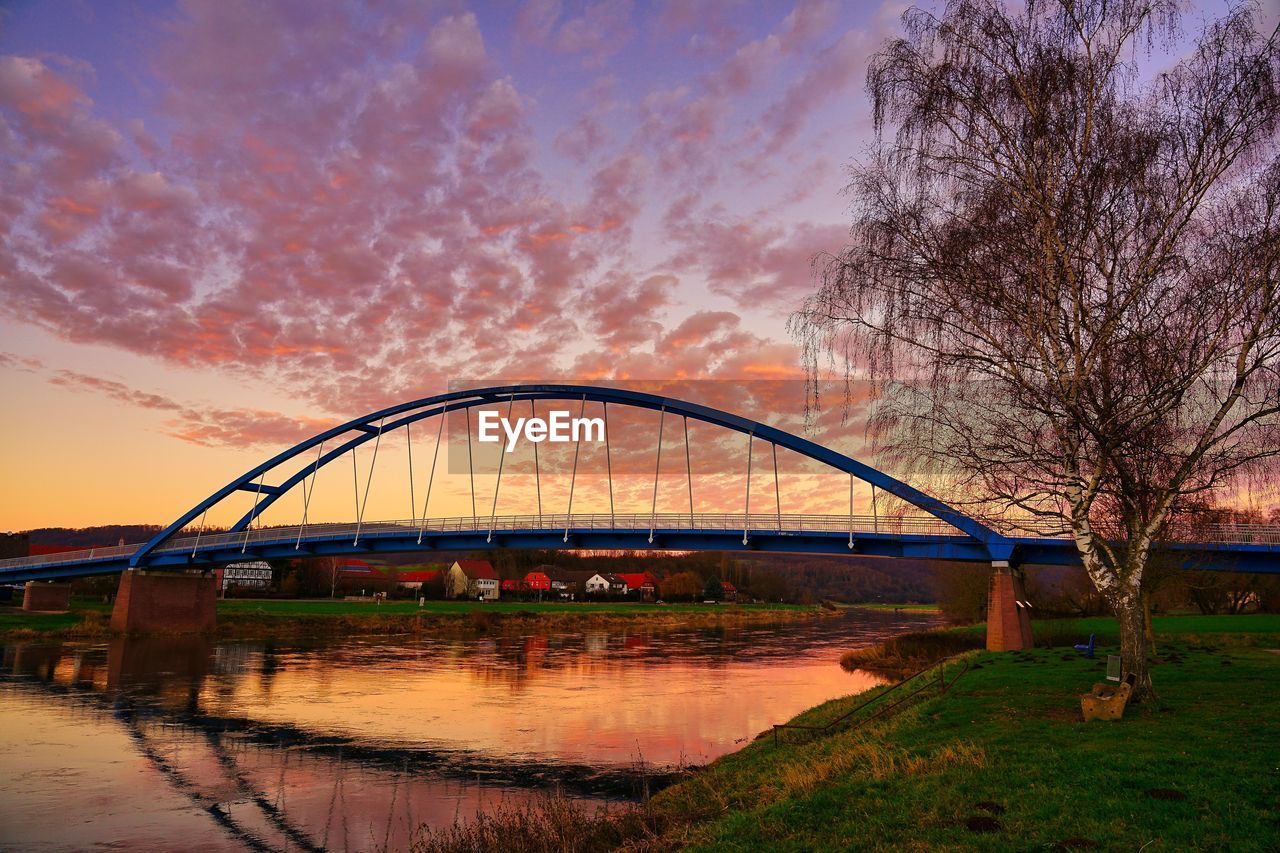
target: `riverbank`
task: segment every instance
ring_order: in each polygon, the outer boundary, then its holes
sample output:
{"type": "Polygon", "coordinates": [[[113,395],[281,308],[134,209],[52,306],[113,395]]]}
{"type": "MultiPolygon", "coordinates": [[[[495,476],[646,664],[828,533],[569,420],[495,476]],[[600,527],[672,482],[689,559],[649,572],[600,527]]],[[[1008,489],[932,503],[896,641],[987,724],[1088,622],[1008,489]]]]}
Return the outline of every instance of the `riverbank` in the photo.
{"type": "MultiPolygon", "coordinates": [[[[817,736],[788,731],[776,746],[771,733],[695,772],[631,812],[565,830],[599,842],[651,849],[785,849],[790,850],[899,849],[1065,850],[1078,849],[1192,849],[1275,850],[1280,841],[1280,786],[1275,748],[1280,733],[1280,616],[1158,617],[1153,625],[1159,651],[1152,671],[1160,699],[1128,709],[1119,723],[1083,723],[1078,697],[1103,677],[1115,626],[1112,620],[1079,620],[1072,629],[1090,629],[1101,643],[1093,660],[1058,644],[1018,653],[964,652],[969,668],[943,696],[929,696],[896,714],[853,729],[851,720],[817,736]]],[[[833,721],[875,693],[826,702],[791,721],[814,726],[833,721]]],[[[420,850],[457,849],[443,833],[421,838],[420,850]]],[[[1042,623],[1045,643],[1065,640],[1061,625],[1042,623]]]]}
{"type": "Polygon", "coordinates": [[[848,604],[837,604],[836,606],[848,609],[869,610],[881,612],[908,613],[923,613],[932,614],[941,613],[940,605],[928,603],[908,603],[904,604],[863,602],[848,604]]]}
{"type": "MultiPolygon", "coordinates": [[[[771,624],[832,614],[836,611],[813,606],[778,604],[681,604],[603,603],[430,601],[420,606],[414,601],[390,601],[379,604],[361,601],[252,599],[219,600],[216,637],[228,639],[354,635],[464,636],[534,631],[568,631],[636,627],[659,630],[689,627],[771,624]]],[[[76,601],[67,613],[28,613],[14,607],[0,612],[0,640],[91,638],[111,637],[109,604],[76,601]]]]}
{"type": "MultiPolygon", "coordinates": [[[[946,695],[928,699],[885,722],[774,746],[771,738],[759,740],[657,796],[651,807],[673,825],[666,836],[672,843],[699,848],[744,846],[799,849],[977,848],[984,849],[1137,849],[1154,843],[1159,849],[1273,850],[1280,841],[1280,785],[1274,748],[1280,733],[1280,616],[1156,618],[1154,626],[1159,652],[1152,672],[1161,699],[1144,706],[1132,706],[1120,723],[1083,723],[1078,698],[1105,674],[1106,641],[1092,660],[1061,645],[1020,653],[967,652],[970,668],[946,695]]],[[[795,723],[828,722],[867,698],[859,697],[832,701],[801,715],[795,723]]],[[[1109,642],[1116,632],[1113,620],[1080,620],[1075,626],[1109,642]]],[[[1045,624],[1045,642],[1056,626],[1045,624]]]]}

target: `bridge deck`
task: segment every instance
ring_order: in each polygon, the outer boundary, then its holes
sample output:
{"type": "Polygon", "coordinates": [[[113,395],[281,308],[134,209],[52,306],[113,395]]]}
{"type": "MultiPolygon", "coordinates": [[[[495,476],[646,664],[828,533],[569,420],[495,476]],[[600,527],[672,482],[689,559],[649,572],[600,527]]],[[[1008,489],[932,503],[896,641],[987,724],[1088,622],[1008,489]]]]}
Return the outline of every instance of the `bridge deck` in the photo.
{"type": "MultiPolygon", "coordinates": [[[[260,528],[241,532],[191,533],[166,543],[150,555],[147,565],[207,567],[243,559],[331,554],[389,553],[420,550],[481,548],[490,546],[558,548],[649,548],[665,550],[766,550],[823,553],[854,553],[878,556],[910,556],[958,560],[985,560],[982,545],[952,526],[932,517],[702,513],[593,513],[459,517],[260,528]]],[[[1280,525],[1216,525],[1199,531],[1198,541],[1166,544],[1177,551],[1235,556],[1225,564],[1205,568],[1240,568],[1255,571],[1280,571],[1280,525]]],[[[140,544],[0,560],[0,582],[109,573],[124,569],[140,544]]],[[[1075,560],[1073,542],[1065,536],[1013,536],[1027,562],[1068,563],[1075,560]]]]}

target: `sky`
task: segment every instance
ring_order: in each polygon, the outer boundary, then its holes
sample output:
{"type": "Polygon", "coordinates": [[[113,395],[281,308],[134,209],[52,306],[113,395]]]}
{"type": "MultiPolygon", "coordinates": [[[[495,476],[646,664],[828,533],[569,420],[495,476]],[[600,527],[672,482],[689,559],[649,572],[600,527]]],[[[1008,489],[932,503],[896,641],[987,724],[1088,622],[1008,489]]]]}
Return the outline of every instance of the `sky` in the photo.
{"type": "MultiPolygon", "coordinates": [[[[801,376],[799,353],[785,322],[813,286],[812,256],[839,250],[847,232],[846,168],[871,142],[870,113],[863,90],[867,58],[898,29],[905,3],[571,0],[478,3],[399,0],[333,2],[11,0],[0,7],[0,375],[5,404],[0,420],[0,530],[107,523],[164,523],[262,458],[333,423],[466,380],[794,380],[801,376]]],[[[445,489],[439,513],[462,510],[462,492],[445,489]]]]}

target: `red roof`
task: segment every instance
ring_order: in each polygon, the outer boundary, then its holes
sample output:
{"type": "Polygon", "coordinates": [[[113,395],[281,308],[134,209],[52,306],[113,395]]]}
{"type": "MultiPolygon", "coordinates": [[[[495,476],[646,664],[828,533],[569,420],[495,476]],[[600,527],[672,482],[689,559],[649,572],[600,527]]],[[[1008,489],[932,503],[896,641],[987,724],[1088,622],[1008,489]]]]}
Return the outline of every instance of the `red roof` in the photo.
{"type": "Polygon", "coordinates": [[[646,571],[637,573],[623,573],[618,575],[626,584],[629,590],[634,589],[639,589],[646,585],[652,586],[656,587],[657,579],[650,573],[646,571]]]}
{"type": "Polygon", "coordinates": [[[379,570],[364,561],[355,559],[344,559],[339,567],[342,574],[354,574],[367,576],[370,575],[380,574],[379,570]]]}
{"type": "Polygon", "coordinates": [[[722,581],[722,587],[723,591],[728,592],[736,592],[736,587],[731,583],[727,581],[722,581]]]}
{"type": "Polygon", "coordinates": [[[523,580],[524,585],[529,589],[538,590],[549,590],[551,582],[549,576],[544,572],[535,570],[527,573],[523,580]]]}
{"type": "Polygon", "coordinates": [[[458,560],[456,563],[469,578],[473,580],[484,579],[497,580],[498,576],[496,572],[488,561],[484,560],[458,560]]]}
{"type": "Polygon", "coordinates": [[[501,581],[500,587],[503,591],[511,591],[518,590],[520,585],[518,581],[511,579],[505,579],[501,581]]]}
{"type": "Polygon", "coordinates": [[[400,583],[410,583],[414,582],[427,583],[433,580],[440,574],[440,570],[417,570],[413,571],[403,571],[398,573],[397,578],[400,583]]]}

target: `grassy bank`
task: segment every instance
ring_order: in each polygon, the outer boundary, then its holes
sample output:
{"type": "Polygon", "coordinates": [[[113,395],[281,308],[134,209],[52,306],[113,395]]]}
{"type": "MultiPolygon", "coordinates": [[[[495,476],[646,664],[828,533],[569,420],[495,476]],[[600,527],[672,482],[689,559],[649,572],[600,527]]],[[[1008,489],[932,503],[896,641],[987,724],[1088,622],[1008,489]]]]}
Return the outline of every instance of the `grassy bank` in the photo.
{"type": "Polygon", "coordinates": [[[932,613],[940,613],[941,609],[937,604],[925,603],[894,604],[890,603],[854,603],[856,604],[838,605],[850,609],[869,610],[883,612],[932,613]]]}
{"type": "MultiPolygon", "coordinates": [[[[970,667],[944,696],[931,695],[893,715],[853,729],[852,720],[819,735],[788,731],[779,746],[768,735],[690,775],[637,809],[592,818],[556,802],[529,812],[491,815],[478,826],[421,831],[414,849],[422,851],[472,850],[484,838],[507,838],[509,850],[674,849],[713,850],[1203,850],[1264,851],[1280,849],[1280,647],[1280,616],[1198,617],[1159,618],[1154,625],[1159,651],[1153,670],[1159,700],[1130,708],[1119,723],[1082,722],[1078,697],[1104,676],[1106,641],[1092,660],[1061,646],[1014,653],[963,652],[970,667]]],[[[1073,625],[1038,624],[1043,641],[1076,640],[1075,630],[1092,630],[1102,642],[1116,635],[1111,620],[1083,620],[1073,625]]],[[[791,722],[820,725],[834,720],[868,698],[866,694],[825,703],[791,722]]],[[[959,628],[951,633],[971,636],[975,629],[959,628]]]]}
{"type": "MultiPolygon", "coordinates": [[[[1275,850],[1280,840],[1280,656],[1280,616],[1168,617],[1154,621],[1159,653],[1153,672],[1160,700],[1130,709],[1119,723],[1082,723],[1078,697],[1104,675],[1106,646],[1091,660],[1060,646],[1023,653],[968,652],[972,667],[945,696],[929,699],[886,721],[775,746],[770,739],[760,740],[657,796],[652,807],[667,824],[663,843],[703,849],[1140,849],[1275,850]]],[[[803,714],[797,722],[819,723],[831,720],[866,697],[833,701],[803,714]]],[[[1082,620],[1071,629],[1090,630],[1109,641],[1116,633],[1112,620],[1082,620]]]]}
{"type": "MultiPolygon", "coordinates": [[[[812,617],[826,611],[810,606],[776,604],[754,605],[575,603],[429,601],[420,607],[416,602],[394,601],[377,604],[366,601],[231,599],[218,602],[218,636],[227,638],[357,635],[462,635],[534,630],[573,630],[635,626],[657,629],[722,625],[770,623],[812,617]]],[[[70,612],[53,614],[27,613],[18,609],[0,610],[0,639],[83,638],[110,636],[108,604],[76,601],[70,612]]]]}

